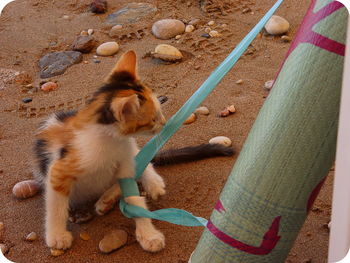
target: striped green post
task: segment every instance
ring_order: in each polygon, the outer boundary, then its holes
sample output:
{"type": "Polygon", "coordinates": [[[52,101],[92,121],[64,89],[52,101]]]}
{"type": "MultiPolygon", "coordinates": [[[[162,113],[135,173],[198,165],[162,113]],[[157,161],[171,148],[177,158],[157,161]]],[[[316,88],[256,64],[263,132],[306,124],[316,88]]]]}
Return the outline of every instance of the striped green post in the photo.
{"type": "Polygon", "coordinates": [[[322,184],[335,158],[337,126],[340,98],[347,18],[348,12],[339,2],[327,0],[313,0],[295,39],[291,46],[274,86],[260,112],[218,201],[201,239],[190,260],[193,263],[243,262],[271,263],[284,262],[322,184]]]}

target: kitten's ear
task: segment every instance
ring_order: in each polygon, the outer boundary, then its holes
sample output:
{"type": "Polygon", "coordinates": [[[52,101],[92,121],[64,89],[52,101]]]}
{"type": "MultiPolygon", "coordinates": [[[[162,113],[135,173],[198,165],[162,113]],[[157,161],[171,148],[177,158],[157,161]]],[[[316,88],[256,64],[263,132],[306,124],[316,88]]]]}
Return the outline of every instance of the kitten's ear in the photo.
{"type": "Polygon", "coordinates": [[[119,59],[114,67],[111,72],[109,78],[113,77],[118,75],[118,73],[125,72],[129,73],[134,79],[138,79],[137,72],[137,62],[136,53],[132,50],[130,50],[122,55],[119,59]]]}
{"type": "Polygon", "coordinates": [[[119,97],[115,98],[113,102],[111,104],[111,108],[113,112],[114,116],[118,121],[129,120],[132,116],[136,114],[140,107],[140,103],[138,98],[136,94],[126,97],[119,97]]]}

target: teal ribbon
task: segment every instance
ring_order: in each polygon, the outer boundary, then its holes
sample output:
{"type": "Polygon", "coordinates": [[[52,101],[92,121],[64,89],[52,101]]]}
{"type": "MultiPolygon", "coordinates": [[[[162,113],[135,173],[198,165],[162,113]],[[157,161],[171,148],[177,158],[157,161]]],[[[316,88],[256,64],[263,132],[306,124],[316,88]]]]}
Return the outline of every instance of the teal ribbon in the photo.
{"type": "MultiPolygon", "coordinates": [[[[222,79],[236,63],[259,33],[280,5],[282,4],[283,0],[278,0],[259,22],[246,36],[229,55],[212,73],[209,77],[170,120],[166,124],[160,133],[152,138],[141,150],[135,158],[136,164],[136,174],[134,180],[139,179],[145,169],[150,162],[161,148],[180,127],[190,115],[205,99],[219,83],[222,79]]],[[[140,207],[130,205],[122,200],[120,202],[120,209],[126,217],[143,217],[152,218],[176,224],[188,226],[206,226],[206,219],[196,217],[186,211],[172,208],[159,210],[151,212],[140,207]]],[[[138,191],[136,182],[132,183],[129,179],[121,179],[120,181],[123,197],[134,196],[138,191]],[[123,180],[127,180],[130,182],[124,183],[123,180]]]]}

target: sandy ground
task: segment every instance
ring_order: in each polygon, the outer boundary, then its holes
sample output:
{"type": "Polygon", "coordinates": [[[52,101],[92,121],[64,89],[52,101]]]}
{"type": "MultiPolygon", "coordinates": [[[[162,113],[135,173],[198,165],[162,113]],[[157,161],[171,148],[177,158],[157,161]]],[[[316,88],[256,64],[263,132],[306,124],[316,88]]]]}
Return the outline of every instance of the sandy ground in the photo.
{"type": "MultiPolygon", "coordinates": [[[[165,233],[167,245],[164,251],[154,254],[144,252],[135,240],[133,221],[123,217],[117,209],[105,216],[96,218],[87,224],[70,226],[76,238],[72,248],[65,255],[53,259],[43,241],[44,232],[43,225],[44,219],[43,198],[41,194],[26,200],[16,200],[11,193],[13,185],[19,181],[31,178],[31,145],[36,127],[43,118],[54,111],[81,107],[99,85],[123,50],[135,49],[140,58],[160,43],[173,44],[186,54],[184,61],[176,64],[166,65],[149,58],[140,59],[140,76],[160,95],[165,95],[170,99],[162,106],[167,118],[175,113],[186,100],[255,24],[275,1],[271,0],[237,0],[227,1],[227,15],[209,14],[201,11],[198,1],[166,0],[145,1],[156,5],[159,9],[155,18],[134,25],[129,31],[141,33],[142,38],[138,39],[132,34],[117,40],[122,48],[116,56],[100,58],[101,64],[92,63],[94,52],[84,55],[85,62],[75,65],[67,70],[65,74],[50,79],[59,83],[59,89],[49,93],[38,92],[26,95],[23,84],[40,82],[37,60],[48,52],[66,50],[83,29],[94,28],[97,42],[111,41],[104,23],[106,16],[126,4],[127,0],[109,1],[107,14],[97,15],[88,12],[88,0],[49,1],[45,0],[18,0],[6,6],[0,19],[0,160],[0,219],[5,225],[5,232],[0,241],[11,248],[5,256],[16,262],[143,262],[182,263],[187,261],[201,234],[203,228],[186,228],[162,222],[154,223],[165,233]],[[212,20],[218,25],[225,23],[229,25],[224,29],[218,26],[221,38],[202,39],[203,29],[184,35],[178,43],[174,40],[156,40],[149,31],[153,22],[161,18],[175,18],[187,20],[198,18],[205,22],[212,20]],[[109,255],[102,255],[98,249],[98,243],[107,232],[119,227],[129,232],[129,241],[125,247],[109,255]],[[31,244],[22,240],[31,230],[39,234],[39,239],[31,244]],[[82,231],[87,231],[93,238],[84,242],[76,236],[82,231]],[[25,97],[32,97],[34,101],[26,105],[20,101],[25,97]],[[15,81],[11,81],[16,71],[22,72],[15,81]],[[248,7],[253,13],[241,13],[248,7]],[[68,15],[70,19],[63,19],[63,15],[68,15]]],[[[195,123],[181,128],[165,147],[179,147],[206,142],[213,136],[222,135],[230,137],[238,154],[268,92],[263,87],[265,81],[273,79],[290,45],[282,42],[278,37],[262,36],[254,41],[251,54],[243,56],[234,68],[204,103],[212,111],[209,116],[201,116],[195,123]],[[235,104],[238,113],[226,118],[216,118],[216,113],[229,104],[235,104]],[[241,78],[244,82],[239,85],[234,82],[241,78]]],[[[192,163],[160,168],[159,172],[163,175],[167,184],[167,195],[158,202],[149,202],[152,209],[175,207],[188,210],[197,215],[208,218],[235,161],[238,155],[232,158],[220,158],[192,163]]],[[[331,176],[327,181],[291,252],[287,262],[326,262],[327,255],[328,231],[323,225],[329,222],[332,184],[331,176]]],[[[309,3],[305,0],[286,0],[277,13],[291,22],[290,37],[294,36],[309,3]]],[[[148,138],[141,138],[140,145],[144,144],[148,138]]],[[[219,5],[221,0],[215,0],[219,5]]]]}

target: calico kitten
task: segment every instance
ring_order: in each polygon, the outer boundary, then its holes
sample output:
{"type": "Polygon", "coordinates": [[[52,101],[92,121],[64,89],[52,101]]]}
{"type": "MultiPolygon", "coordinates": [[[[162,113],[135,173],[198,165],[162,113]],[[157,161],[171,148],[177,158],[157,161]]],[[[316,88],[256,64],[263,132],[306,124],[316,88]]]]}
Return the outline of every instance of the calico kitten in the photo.
{"type": "MultiPolygon", "coordinates": [[[[102,215],[111,210],[121,194],[117,179],[134,177],[134,156],[139,152],[136,143],[132,136],[144,134],[148,135],[158,133],[165,123],[165,119],[160,109],[160,104],[151,90],[139,81],[136,70],[136,55],[133,51],[129,51],[120,58],[104,84],[94,95],[89,104],[79,111],[75,112],[58,113],[52,116],[42,124],[37,133],[34,147],[36,159],[34,173],[36,180],[42,183],[45,189],[46,201],[46,242],[49,247],[57,249],[67,249],[71,246],[73,238],[66,225],[68,217],[69,209],[78,208],[88,202],[96,200],[95,209],[97,214],[102,215]]],[[[158,165],[175,163],[222,155],[226,156],[234,154],[232,149],[221,145],[206,145],[159,153],[153,161],[158,165]]],[[[165,245],[164,235],[153,226],[151,219],[143,218],[135,218],[136,226],[136,238],[145,251],[155,252],[161,250],[165,245]]],[[[144,172],[140,180],[146,192],[154,199],[165,194],[165,185],[163,180],[150,163],[144,172]]],[[[138,196],[126,197],[126,202],[147,209],[146,203],[143,197],[138,196]]]]}

